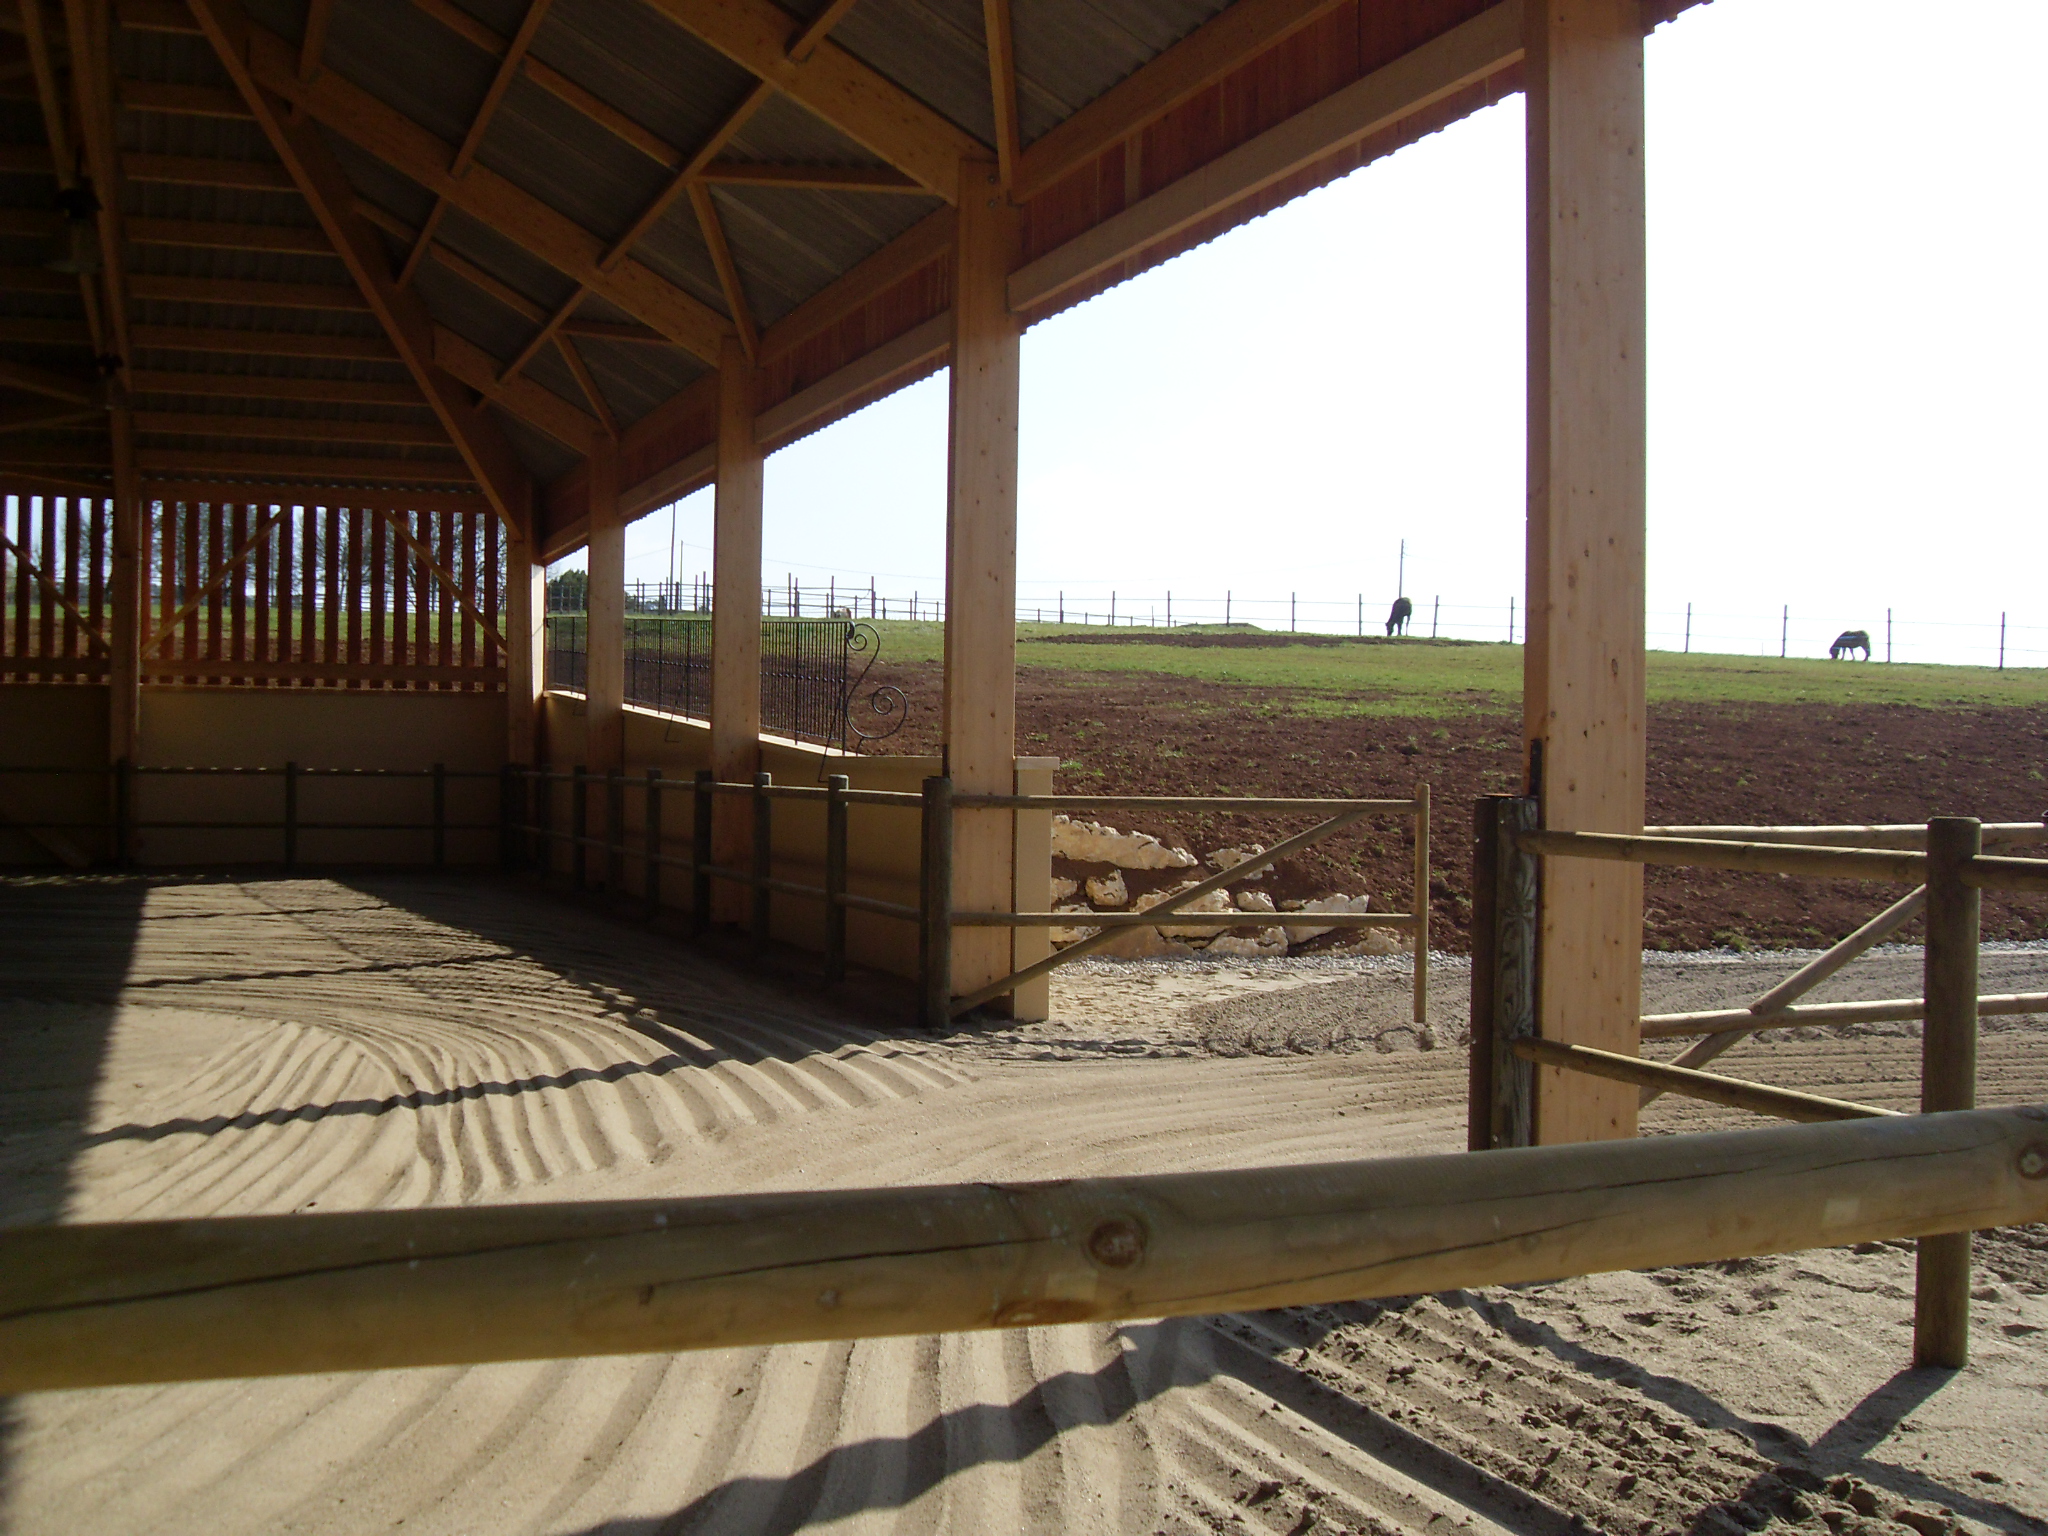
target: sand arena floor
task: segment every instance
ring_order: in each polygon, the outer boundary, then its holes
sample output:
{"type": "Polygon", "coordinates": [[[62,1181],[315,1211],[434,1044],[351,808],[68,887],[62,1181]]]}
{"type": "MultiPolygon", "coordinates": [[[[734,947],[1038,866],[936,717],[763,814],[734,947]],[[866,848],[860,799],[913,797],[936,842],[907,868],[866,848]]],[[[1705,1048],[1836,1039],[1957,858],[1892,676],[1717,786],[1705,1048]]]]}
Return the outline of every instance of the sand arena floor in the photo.
{"type": "MultiPolygon", "coordinates": [[[[1508,1289],[1189,1321],[25,1396],[0,1404],[0,1529],[13,1533],[901,1531],[905,1532],[2048,1531],[2048,1234],[2028,1228],[1979,1239],[1974,1364],[1962,1374],[1908,1371],[1911,1252],[1883,1245],[1508,1289]]],[[[464,881],[80,879],[0,881],[0,1223],[852,1186],[1318,1160],[1462,1146],[1462,975],[1443,975],[1432,1050],[1401,1020],[1399,967],[1090,966],[1060,983],[1055,1021],[936,1040],[535,892],[464,881]]],[[[1905,1108],[1916,1094],[1918,1040],[1898,1029],[1745,1044],[1729,1069],[1905,1108]]],[[[1983,1101],[2048,1101],[2048,1026],[2025,1019],[1986,1029],[1983,1101]]],[[[1652,967],[1652,1007],[1739,1002],[1790,967],[1780,959],[1652,967]]],[[[1985,991],[2038,989],[2046,956],[1987,954],[1985,991]]],[[[1912,991],[1911,957],[1890,955],[1830,996],[1912,991]]],[[[1731,1113],[1662,1101],[1645,1118],[1648,1132],[1740,1123],[1731,1113]]]]}

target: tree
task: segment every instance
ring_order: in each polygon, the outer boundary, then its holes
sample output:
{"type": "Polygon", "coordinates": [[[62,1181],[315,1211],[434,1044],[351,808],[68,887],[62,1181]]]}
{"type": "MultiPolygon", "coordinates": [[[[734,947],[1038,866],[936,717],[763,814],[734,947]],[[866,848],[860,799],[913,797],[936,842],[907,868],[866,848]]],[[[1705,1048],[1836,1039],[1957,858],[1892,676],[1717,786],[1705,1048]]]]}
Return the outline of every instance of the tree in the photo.
{"type": "Polygon", "coordinates": [[[569,570],[547,581],[548,612],[587,612],[587,573],[582,570],[569,570]]]}

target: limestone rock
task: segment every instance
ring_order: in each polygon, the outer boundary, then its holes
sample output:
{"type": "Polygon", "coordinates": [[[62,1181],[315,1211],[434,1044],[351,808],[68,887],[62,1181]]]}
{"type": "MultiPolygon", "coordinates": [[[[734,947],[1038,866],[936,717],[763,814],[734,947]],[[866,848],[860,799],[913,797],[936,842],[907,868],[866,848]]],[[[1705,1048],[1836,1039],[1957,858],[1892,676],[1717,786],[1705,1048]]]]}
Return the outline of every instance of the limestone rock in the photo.
{"type": "Polygon", "coordinates": [[[1051,899],[1055,904],[1067,901],[1075,896],[1080,887],[1076,880],[1054,875],[1051,882],[1051,899]]]}
{"type": "MultiPolygon", "coordinates": [[[[1049,930],[1051,942],[1058,944],[1069,944],[1096,934],[1100,929],[1094,926],[1077,926],[1073,927],[1054,927],[1049,930]]],[[[1054,910],[1063,913],[1086,913],[1091,910],[1083,903],[1068,903],[1055,906],[1054,910]]]]}
{"type": "MultiPolygon", "coordinates": [[[[1351,897],[1340,894],[1303,902],[1298,910],[1303,913],[1330,912],[1365,912],[1370,910],[1370,895],[1351,897]]],[[[1332,925],[1308,925],[1288,924],[1287,935],[1291,942],[1300,943],[1333,931],[1332,925]]]]}
{"type": "Polygon", "coordinates": [[[1122,930],[1114,938],[1093,953],[1118,958],[1141,959],[1194,955],[1195,951],[1187,944],[1162,936],[1158,929],[1147,927],[1135,927],[1122,930]]]}
{"type": "Polygon", "coordinates": [[[1334,955],[1363,955],[1386,956],[1404,953],[1409,946],[1401,942],[1395,935],[1384,930],[1371,929],[1363,931],[1356,940],[1330,949],[1327,953],[1334,955]]]}
{"type": "Polygon", "coordinates": [[[1149,834],[1122,832],[1099,823],[1078,821],[1062,815],[1053,816],[1052,845],[1053,855],[1081,862],[1113,864],[1127,869],[1163,869],[1195,867],[1197,859],[1185,849],[1170,848],[1149,834]]]}
{"type": "MultiPolygon", "coordinates": [[[[1265,852],[1265,845],[1255,843],[1216,850],[1209,854],[1206,861],[1210,867],[1218,871],[1224,871],[1235,867],[1265,852]]],[[[1269,870],[1263,869],[1249,874],[1245,878],[1252,880],[1262,879],[1269,870]]]]}
{"type": "MultiPolygon", "coordinates": [[[[1222,913],[1233,911],[1234,907],[1228,892],[1219,889],[1208,893],[1181,910],[1185,912],[1222,913]]],[[[1170,938],[1207,938],[1218,932],[1215,928],[1172,924],[1168,922],[1157,931],[1170,938]]],[[[1139,897],[1132,908],[1137,911],[1146,911],[1198,882],[1188,881],[1172,889],[1139,897]]]]}
{"type": "Polygon", "coordinates": [[[1280,927],[1269,927],[1248,933],[1240,931],[1226,934],[1212,941],[1202,953],[1208,955],[1253,958],[1268,958],[1286,955],[1288,947],[1284,932],[1280,927]]]}
{"type": "Polygon", "coordinates": [[[1088,901],[1098,908],[1124,907],[1129,902],[1129,892],[1121,869],[1116,869],[1107,875],[1088,879],[1085,884],[1088,901]]]}

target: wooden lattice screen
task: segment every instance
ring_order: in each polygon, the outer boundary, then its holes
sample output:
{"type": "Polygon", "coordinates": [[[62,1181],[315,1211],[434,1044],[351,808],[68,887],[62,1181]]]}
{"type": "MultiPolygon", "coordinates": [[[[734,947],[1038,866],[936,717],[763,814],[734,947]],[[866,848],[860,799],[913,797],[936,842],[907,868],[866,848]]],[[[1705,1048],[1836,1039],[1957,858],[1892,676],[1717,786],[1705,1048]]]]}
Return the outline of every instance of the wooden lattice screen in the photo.
{"type": "MultiPolygon", "coordinates": [[[[504,585],[502,530],[490,512],[474,508],[421,509],[388,504],[314,506],[165,500],[146,502],[142,676],[148,684],[495,690],[505,676],[500,603],[504,585]]],[[[72,680],[105,676],[110,503],[81,498],[10,496],[6,500],[7,543],[0,546],[7,612],[0,678],[72,680]]]]}

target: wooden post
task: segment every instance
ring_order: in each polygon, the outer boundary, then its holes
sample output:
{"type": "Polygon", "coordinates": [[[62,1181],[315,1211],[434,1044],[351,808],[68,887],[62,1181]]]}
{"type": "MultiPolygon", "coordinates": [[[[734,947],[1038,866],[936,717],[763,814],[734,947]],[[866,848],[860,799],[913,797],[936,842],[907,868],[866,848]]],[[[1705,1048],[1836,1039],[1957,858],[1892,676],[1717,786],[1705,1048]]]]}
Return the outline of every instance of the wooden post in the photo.
{"type": "Polygon", "coordinates": [[[283,863],[288,872],[297,865],[299,764],[295,761],[286,761],[283,778],[283,863]]]}
{"type": "Polygon", "coordinates": [[[643,817],[643,897],[647,921],[652,922],[659,916],[661,885],[662,822],[661,773],[660,767],[648,767],[645,776],[646,795],[643,817]]]}
{"type": "MultiPolygon", "coordinates": [[[[1975,818],[1937,817],[1928,822],[1926,940],[1923,954],[1924,1012],[1921,1110],[1925,1113],[1975,1108],[1978,963],[1981,893],[1962,882],[1963,869],[1981,850],[1981,825],[1975,818]]],[[[1969,1363],[1969,1295],[1972,1236],[1968,1230],[1919,1239],[1915,1309],[1914,1365],[1960,1369],[1969,1363]]]]}
{"type": "Polygon", "coordinates": [[[1496,982],[1496,931],[1495,900],[1498,877],[1497,796],[1481,796],[1474,801],[1471,888],[1472,910],[1470,928],[1471,956],[1467,1123],[1469,1151],[1491,1150],[1492,1084],[1495,1027],[1493,1014],[1496,982]]]}
{"type": "Polygon", "coordinates": [[[1413,1017],[1418,1025],[1426,1023],[1428,1016],[1430,920],[1430,784],[1421,780],[1415,788],[1413,876],[1413,909],[1417,922],[1414,930],[1413,1017]]]}
{"type": "Polygon", "coordinates": [[[502,873],[511,874],[519,867],[519,824],[522,820],[523,785],[522,764],[507,761],[500,769],[499,826],[500,868],[502,873]]]}
{"type": "MultiPolygon", "coordinates": [[[[762,455],[755,436],[756,371],[736,338],[726,338],[720,354],[715,502],[710,723],[711,768],[719,782],[748,783],[760,767],[760,684],[762,604],[762,455]]],[[[752,803],[748,797],[718,796],[713,804],[712,862],[730,868],[745,868],[751,837],[752,803]]],[[[712,909],[719,921],[738,922],[747,910],[745,892],[730,882],[721,882],[712,894],[712,909]]]]}
{"type": "Polygon", "coordinates": [[[844,797],[850,786],[850,777],[843,774],[828,775],[824,888],[826,893],[825,928],[825,980],[829,986],[844,980],[847,925],[847,910],[842,900],[847,890],[848,862],[848,805],[844,797]]]}
{"type": "MultiPolygon", "coordinates": [[[[1525,699],[1530,793],[1540,798],[1542,825],[1553,829],[1634,833],[1644,824],[1644,247],[1642,22],[1635,0],[1539,0],[1526,9],[1529,426],[1525,699]]],[[[1636,866],[1556,860],[1544,870],[1539,959],[1541,1037],[1629,1054],[1638,1052],[1642,882],[1636,866]]],[[[1536,1127],[1546,1143],[1633,1135],[1638,1094],[1626,1086],[1546,1067],[1538,1073],[1536,1127]]]]}
{"type": "Polygon", "coordinates": [[[535,856],[534,861],[544,882],[554,871],[556,862],[556,842],[553,834],[555,785],[552,766],[541,765],[533,782],[534,823],[536,830],[533,846],[535,856]]]}
{"type": "Polygon", "coordinates": [[[691,923],[693,932],[702,934],[709,925],[712,908],[712,878],[707,871],[712,861],[714,814],[714,796],[710,787],[715,778],[710,769],[700,769],[695,774],[692,800],[691,887],[691,923]]]}
{"type": "Polygon", "coordinates": [[[590,834],[588,816],[588,777],[586,765],[578,764],[572,770],[570,832],[569,848],[574,887],[580,891],[588,887],[587,840],[590,834]]]}
{"type": "Polygon", "coordinates": [[[624,765],[623,687],[624,683],[624,528],[618,500],[616,451],[606,444],[588,459],[590,516],[587,555],[586,701],[587,705],[585,762],[602,775],[624,765]]]}
{"type": "MultiPolygon", "coordinates": [[[[1045,912],[1052,908],[1052,811],[1020,810],[1013,813],[1014,911],[1045,912]]],[[[1050,1016],[1050,974],[1021,983],[1011,995],[1011,1017],[1024,1021],[1042,1021],[1050,1016]]],[[[1014,777],[1016,794],[1051,794],[1059,758],[1051,756],[1018,757],[1014,777]]],[[[1011,969],[1020,971],[1048,957],[1053,953],[1049,928],[1021,928],[1012,930],[1011,969]]]]}
{"type": "Polygon", "coordinates": [[[615,768],[605,774],[605,890],[614,898],[624,892],[624,775],[615,768]]]}
{"type": "MultiPolygon", "coordinates": [[[[109,761],[133,763],[141,757],[140,685],[143,621],[142,540],[145,525],[133,451],[130,413],[124,406],[109,413],[114,469],[111,520],[111,565],[108,602],[109,761]]],[[[126,844],[115,854],[125,864],[128,855],[126,844]]]]}
{"type": "Polygon", "coordinates": [[[764,792],[772,785],[772,775],[764,770],[754,774],[754,794],[752,798],[752,855],[750,863],[754,881],[751,891],[751,929],[755,941],[765,944],[772,939],[772,893],[766,883],[772,876],[772,799],[764,792]]]}
{"type": "Polygon", "coordinates": [[[1538,1036],[1539,978],[1541,974],[1539,860],[1515,846],[1515,833],[1538,825],[1538,802],[1532,797],[1494,797],[1494,867],[1491,1030],[1492,1062],[1489,1074],[1492,1096],[1489,1119],[1489,1145],[1495,1148],[1534,1146],[1540,1133],[1539,1098],[1533,1068],[1512,1050],[1517,1041],[1538,1036]]]}
{"type": "Polygon", "coordinates": [[[950,1028],[949,1007],[953,993],[951,908],[953,901],[954,818],[952,782],[943,777],[927,777],[923,782],[920,876],[920,1025],[938,1033],[950,1028]]]}
{"type": "MultiPolygon", "coordinates": [[[[1012,793],[1015,768],[1016,479],[1021,329],[1008,307],[1006,285],[1018,245],[1018,215],[1003,192],[995,163],[967,160],[961,163],[956,222],[947,517],[947,577],[944,612],[944,728],[946,776],[960,793],[1012,793]]],[[[962,814],[954,834],[953,900],[964,910],[1004,910],[1014,897],[1013,831],[1008,811],[982,810],[962,814]]],[[[1011,972],[1012,936],[997,930],[962,928],[952,935],[951,971],[960,991],[970,992],[1011,972]]]]}
{"type": "Polygon", "coordinates": [[[132,762],[124,757],[114,762],[113,835],[114,857],[117,865],[125,867],[133,862],[135,851],[134,822],[134,775],[132,762]]]}
{"type": "Polygon", "coordinates": [[[533,546],[521,530],[509,531],[505,544],[506,584],[504,608],[507,678],[507,752],[509,760],[522,764],[544,765],[548,755],[543,748],[542,698],[545,686],[546,567],[533,559],[533,546]]]}

